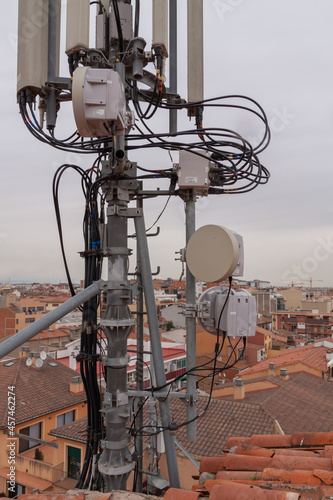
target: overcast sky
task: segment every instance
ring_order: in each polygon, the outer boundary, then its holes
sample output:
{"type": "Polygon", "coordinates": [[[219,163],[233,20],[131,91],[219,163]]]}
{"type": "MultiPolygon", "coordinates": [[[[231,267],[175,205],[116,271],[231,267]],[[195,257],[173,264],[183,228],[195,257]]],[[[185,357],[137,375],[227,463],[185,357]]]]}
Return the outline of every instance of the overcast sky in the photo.
{"type": "MultiPolygon", "coordinates": [[[[207,224],[220,224],[241,234],[244,238],[245,256],[245,278],[267,280],[274,284],[305,282],[311,277],[315,286],[333,286],[332,163],[330,152],[333,136],[333,36],[332,32],[333,4],[330,0],[204,0],[205,58],[205,98],[228,94],[243,94],[258,100],[265,110],[272,128],[272,142],[260,158],[271,174],[270,182],[248,194],[204,198],[197,201],[197,227],[207,224]]],[[[2,51],[1,78],[1,119],[0,246],[0,281],[46,281],[57,282],[66,280],[60,252],[52,200],[52,179],[56,168],[66,161],[88,167],[93,160],[60,152],[40,143],[29,134],[21,120],[16,102],[16,58],[17,0],[2,3],[0,36],[2,51]]],[[[175,261],[175,252],[184,246],[184,211],[182,200],[172,199],[159,222],[161,233],[158,238],[150,238],[152,268],[161,267],[161,277],[180,277],[181,264],[175,261]]],[[[61,198],[67,251],[73,280],[77,281],[82,277],[83,267],[77,254],[83,247],[81,230],[84,205],[78,178],[69,174],[64,181],[61,198]]],[[[185,0],[179,0],[179,91],[186,99],[186,47],[185,0]]],[[[171,161],[167,153],[156,153],[132,152],[130,158],[145,167],[170,168],[171,161]]],[[[165,198],[146,202],[146,225],[153,223],[163,207],[165,198]]],[[[256,139],[261,129],[256,125],[249,131],[247,120],[237,117],[230,125],[238,131],[256,139]]],[[[142,0],[142,35],[151,44],[151,30],[149,25],[150,1],[142,0]]],[[[206,112],[205,126],[210,126],[210,121],[228,126],[222,111],[217,111],[215,117],[206,112]]],[[[61,120],[70,119],[70,109],[61,109],[59,123],[61,130],[61,120]]],[[[61,76],[68,76],[63,62],[61,76]]],[[[164,123],[163,110],[158,122],[164,123]]]]}

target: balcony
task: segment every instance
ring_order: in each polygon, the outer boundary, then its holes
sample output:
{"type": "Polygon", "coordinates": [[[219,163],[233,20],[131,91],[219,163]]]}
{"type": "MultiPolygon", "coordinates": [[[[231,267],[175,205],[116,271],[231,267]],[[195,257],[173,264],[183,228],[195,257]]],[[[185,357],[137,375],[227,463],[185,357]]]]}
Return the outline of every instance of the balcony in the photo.
{"type": "Polygon", "coordinates": [[[286,324],[292,324],[296,325],[298,322],[297,318],[291,317],[293,318],[287,318],[284,320],[286,324]]]}
{"type": "Polygon", "coordinates": [[[307,318],[306,320],[305,318],[305,324],[308,325],[325,326],[329,325],[329,321],[328,320],[318,319],[311,318],[307,318]]]}
{"type": "Polygon", "coordinates": [[[38,446],[38,448],[44,457],[44,460],[35,460],[35,447],[22,453],[16,455],[15,460],[15,468],[17,472],[21,472],[29,475],[29,476],[38,478],[53,484],[66,478],[68,473],[64,471],[64,463],[54,466],[52,463],[54,448],[44,445],[38,446]]]}

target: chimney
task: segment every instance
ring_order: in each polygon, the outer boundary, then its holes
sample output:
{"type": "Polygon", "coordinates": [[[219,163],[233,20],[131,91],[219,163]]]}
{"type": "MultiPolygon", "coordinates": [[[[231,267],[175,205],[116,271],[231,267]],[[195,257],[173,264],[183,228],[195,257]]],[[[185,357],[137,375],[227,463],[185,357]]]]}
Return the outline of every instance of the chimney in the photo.
{"type": "Polygon", "coordinates": [[[332,350],[328,350],[326,353],[326,360],[329,361],[333,359],[333,352],[332,350]]]}
{"type": "Polygon", "coordinates": [[[271,375],[275,375],[275,363],[273,362],[269,362],[268,370],[268,374],[269,376],[271,375]]]}
{"type": "Polygon", "coordinates": [[[281,368],[280,371],[280,378],[282,378],[282,379],[287,381],[289,380],[289,376],[287,372],[287,369],[285,368],[281,368]]]}
{"type": "Polygon", "coordinates": [[[19,355],[20,358],[27,358],[29,356],[30,348],[27,346],[22,346],[19,355]]]}
{"type": "Polygon", "coordinates": [[[236,401],[240,401],[245,399],[245,391],[244,382],[242,379],[238,378],[237,377],[234,381],[234,400],[236,401]]]}
{"type": "Polygon", "coordinates": [[[81,376],[73,376],[70,382],[70,392],[74,394],[82,393],[84,390],[84,388],[81,376]]]}

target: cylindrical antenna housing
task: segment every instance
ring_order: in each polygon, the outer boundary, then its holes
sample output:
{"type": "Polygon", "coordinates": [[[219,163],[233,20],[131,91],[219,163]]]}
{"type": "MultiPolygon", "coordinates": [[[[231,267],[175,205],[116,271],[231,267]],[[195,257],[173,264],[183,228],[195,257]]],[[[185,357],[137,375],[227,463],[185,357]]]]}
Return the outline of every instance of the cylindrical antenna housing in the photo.
{"type": "MultiPolygon", "coordinates": [[[[17,93],[27,88],[32,90],[33,95],[37,95],[48,78],[48,42],[49,20],[49,0],[19,0],[18,21],[18,48],[17,71],[17,93]]],[[[59,66],[60,24],[61,0],[56,1],[56,9],[51,14],[57,16],[57,59],[56,63],[57,71],[59,66]]]]}
{"type": "Polygon", "coordinates": [[[90,11],[90,0],[67,0],[67,16],[66,39],[66,54],[68,55],[81,50],[87,50],[89,47],[89,33],[90,11]]]}
{"type": "MultiPolygon", "coordinates": [[[[204,82],[203,47],[203,0],[188,0],[187,3],[188,29],[188,102],[199,102],[203,100],[204,94],[204,82]]],[[[188,113],[191,117],[196,115],[196,108],[189,108],[188,113]]]]}
{"type": "Polygon", "coordinates": [[[19,0],[18,15],[18,48],[17,71],[17,93],[26,88],[31,88],[34,94],[38,93],[45,82],[47,78],[48,66],[48,0],[19,0]]]}
{"type": "Polygon", "coordinates": [[[152,46],[153,48],[159,46],[162,48],[164,56],[167,57],[168,55],[168,2],[164,0],[153,0],[153,18],[152,16],[153,24],[153,35],[152,46]]]}

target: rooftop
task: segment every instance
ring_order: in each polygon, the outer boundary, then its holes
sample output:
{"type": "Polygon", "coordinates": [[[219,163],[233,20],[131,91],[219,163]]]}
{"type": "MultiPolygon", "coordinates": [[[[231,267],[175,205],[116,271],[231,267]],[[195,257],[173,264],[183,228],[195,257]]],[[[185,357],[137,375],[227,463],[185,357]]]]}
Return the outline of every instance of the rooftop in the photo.
{"type": "MultiPolygon", "coordinates": [[[[231,401],[212,399],[208,409],[205,415],[197,420],[197,438],[195,442],[188,442],[186,436],[186,426],[180,428],[175,432],[175,436],[186,449],[189,453],[199,459],[204,456],[217,454],[221,452],[227,444],[228,438],[232,435],[239,434],[251,436],[255,433],[270,434],[275,432],[275,426],[273,418],[262,408],[258,405],[250,404],[245,404],[231,401]]],[[[86,430],[86,419],[84,418],[51,431],[49,435],[69,439],[80,442],[85,442],[86,430]]],[[[173,397],[170,401],[171,417],[178,425],[186,421],[186,407],[180,399],[173,397]]],[[[208,397],[199,397],[197,411],[204,409],[208,401],[208,397]]],[[[148,420],[148,414],[144,409],[144,421],[148,420]]]]}
{"type": "MultiPolygon", "coordinates": [[[[199,475],[195,477],[192,491],[170,488],[164,495],[164,500],[325,500],[331,499],[333,495],[333,433],[297,433],[286,435],[253,435],[249,437],[230,437],[224,450],[219,450],[218,455],[205,456],[201,461],[199,475]]],[[[63,495],[56,494],[20,495],[18,500],[70,500],[74,497],[78,500],[94,500],[99,497],[108,500],[129,500],[158,499],[154,496],[122,491],[114,491],[110,493],[98,493],[85,490],[71,490],[63,495]]]]}
{"type": "Polygon", "coordinates": [[[333,347],[333,343],[329,341],[321,341],[319,342],[284,350],[279,353],[275,356],[244,370],[243,374],[246,376],[262,372],[268,369],[270,363],[275,363],[275,368],[282,368],[294,363],[301,362],[309,367],[326,373],[328,369],[326,355],[328,349],[333,347]]]}
{"type": "Polygon", "coordinates": [[[13,385],[16,401],[15,416],[16,424],[62,409],[86,400],[85,393],[74,394],[70,392],[70,383],[72,378],[77,375],[75,371],[57,362],[53,358],[47,357],[41,368],[35,368],[26,365],[26,358],[18,358],[8,359],[0,362],[0,428],[7,428],[7,412],[8,392],[13,385]]]}
{"type": "MultiPolygon", "coordinates": [[[[288,434],[296,432],[327,432],[333,430],[333,382],[320,379],[306,373],[298,373],[289,375],[289,380],[284,380],[280,377],[272,376],[256,379],[244,380],[245,390],[245,403],[252,404],[261,405],[273,418],[277,420],[283,431],[288,434]],[[253,383],[262,381],[266,379],[272,383],[272,388],[255,392],[246,392],[246,385],[251,383],[251,390],[253,391],[253,383]]],[[[222,399],[233,400],[233,395],[222,399]]]]}

